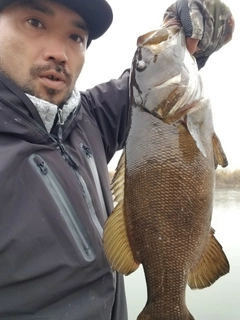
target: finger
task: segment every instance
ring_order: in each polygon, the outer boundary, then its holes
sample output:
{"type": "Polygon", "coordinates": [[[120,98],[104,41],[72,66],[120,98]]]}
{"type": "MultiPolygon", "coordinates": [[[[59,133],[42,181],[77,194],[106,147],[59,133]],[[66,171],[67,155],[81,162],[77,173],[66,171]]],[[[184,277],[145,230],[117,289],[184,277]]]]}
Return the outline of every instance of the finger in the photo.
{"type": "Polygon", "coordinates": [[[194,39],[187,37],[186,38],[186,46],[187,48],[190,53],[190,54],[194,54],[198,49],[198,45],[199,41],[198,39],[194,39]]]}

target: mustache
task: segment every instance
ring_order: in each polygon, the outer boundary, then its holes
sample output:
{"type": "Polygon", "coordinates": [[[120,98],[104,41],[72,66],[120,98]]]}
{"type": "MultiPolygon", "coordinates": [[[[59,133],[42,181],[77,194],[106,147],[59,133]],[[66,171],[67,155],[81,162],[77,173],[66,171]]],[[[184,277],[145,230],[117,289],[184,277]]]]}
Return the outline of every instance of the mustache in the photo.
{"type": "Polygon", "coordinates": [[[72,77],[70,73],[66,71],[66,68],[61,64],[50,64],[46,65],[35,65],[30,68],[30,74],[32,77],[36,77],[41,76],[42,73],[49,71],[54,71],[60,73],[61,73],[65,76],[67,84],[69,84],[69,86],[72,82],[72,77]]]}

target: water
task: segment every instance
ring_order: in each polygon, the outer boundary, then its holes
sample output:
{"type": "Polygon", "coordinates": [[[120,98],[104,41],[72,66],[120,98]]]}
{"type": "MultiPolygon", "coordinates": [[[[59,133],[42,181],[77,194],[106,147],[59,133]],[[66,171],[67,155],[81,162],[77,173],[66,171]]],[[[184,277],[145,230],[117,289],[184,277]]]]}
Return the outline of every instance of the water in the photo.
{"type": "MultiPolygon", "coordinates": [[[[223,247],[224,251],[227,256],[230,263],[230,273],[221,278],[210,287],[202,290],[195,290],[187,289],[187,305],[195,320],[240,320],[240,310],[239,306],[240,300],[240,189],[218,189],[215,194],[215,202],[212,222],[212,226],[216,231],[215,235],[217,239],[223,247]]],[[[129,316],[129,320],[136,320],[137,316],[145,305],[147,295],[144,274],[141,266],[137,271],[129,276],[125,277],[125,281],[128,305],[129,316]]]]}

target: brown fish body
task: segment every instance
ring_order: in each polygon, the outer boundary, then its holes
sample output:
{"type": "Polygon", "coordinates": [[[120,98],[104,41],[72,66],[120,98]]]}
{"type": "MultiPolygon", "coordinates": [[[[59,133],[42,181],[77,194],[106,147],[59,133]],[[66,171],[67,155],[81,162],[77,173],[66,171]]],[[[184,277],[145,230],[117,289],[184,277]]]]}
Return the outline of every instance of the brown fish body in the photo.
{"type": "Polygon", "coordinates": [[[209,237],[212,208],[214,177],[214,166],[212,149],[209,152],[210,158],[205,158],[200,152],[191,136],[182,124],[175,126],[163,123],[150,114],[135,108],[133,112],[133,120],[126,149],[125,195],[126,194],[125,202],[127,232],[135,260],[142,263],[146,278],[148,293],[148,308],[152,309],[151,319],[192,319],[185,305],[185,292],[189,271],[196,266],[206,246],[209,237]]]}
{"type": "Polygon", "coordinates": [[[194,320],[186,306],[185,295],[187,282],[191,288],[203,288],[210,285],[229,270],[229,265],[220,245],[214,237],[211,222],[213,202],[215,168],[217,164],[226,165],[226,159],[220,144],[213,130],[211,108],[208,100],[204,99],[198,73],[191,69],[192,60],[186,60],[182,37],[178,28],[169,31],[163,30],[139,38],[139,45],[134,58],[131,76],[131,102],[132,106],[131,123],[126,146],[113,181],[113,189],[118,204],[106,224],[104,232],[104,245],[106,254],[113,268],[125,274],[130,274],[142,263],[146,279],[148,296],[147,304],[137,319],[142,320],[194,320]]]}

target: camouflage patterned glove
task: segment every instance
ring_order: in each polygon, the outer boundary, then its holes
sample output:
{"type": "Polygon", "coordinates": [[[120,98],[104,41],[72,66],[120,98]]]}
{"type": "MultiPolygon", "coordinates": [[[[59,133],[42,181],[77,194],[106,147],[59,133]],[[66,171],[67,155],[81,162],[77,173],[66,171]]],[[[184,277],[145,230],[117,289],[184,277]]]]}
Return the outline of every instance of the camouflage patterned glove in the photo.
{"type": "Polygon", "coordinates": [[[177,21],[181,23],[187,38],[187,46],[189,50],[195,57],[197,61],[198,67],[200,69],[204,66],[207,60],[212,53],[218,50],[231,39],[234,28],[234,20],[230,9],[220,0],[178,0],[168,8],[164,15],[164,22],[169,21],[177,21]],[[195,44],[195,49],[190,49],[190,45],[195,44]]]}

